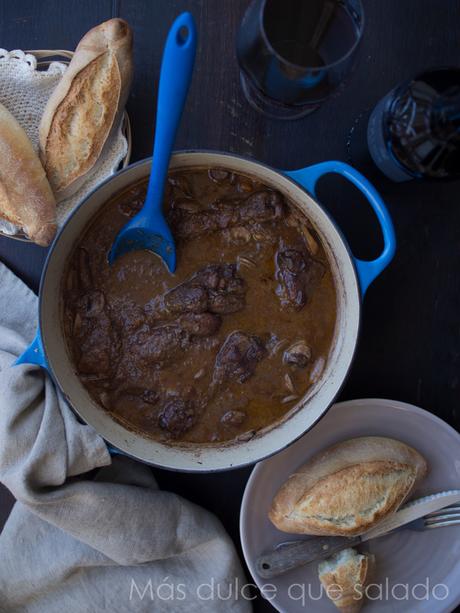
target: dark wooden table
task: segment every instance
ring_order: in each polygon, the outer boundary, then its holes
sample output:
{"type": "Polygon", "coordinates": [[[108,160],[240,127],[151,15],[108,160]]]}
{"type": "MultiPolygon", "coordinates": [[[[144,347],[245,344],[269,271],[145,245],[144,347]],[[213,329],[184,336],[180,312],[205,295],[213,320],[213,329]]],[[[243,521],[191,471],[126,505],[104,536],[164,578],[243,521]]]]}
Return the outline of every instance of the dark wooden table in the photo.
{"type": "MultiPolygon", "coordinates": [[[[328,159],[349,160],[379,188],[394,219],[399,246],[393,263],[369,290],[366,297],[360,345],[352,372],[340,398],[380,397],[404,400],[432,411],[459,429],[460,425],[460,215],[459,184],[394,184],[384,178],[369,160],[363,133],[367,112],[389,88],[429,66],[455,64],[460,48],[460,0],[365,0],[366,28],[355,71],[342,91],[311,116],[295,122],[274,122],[259,115],[247,105],[240,88],[235,53],[235,33],[249,0],[73,0],[57,1],[18,0],[0,3],[0,46],[7,49],[74,48],[81,36],[93,25],[116,15],[129,21],[135,33],[136,75],[128,105],[134,133],[133,161],[150,155],[156,91],[162,48],[168,28],[177,13],[189,9],[198,21],[199,41],[195,73],[176,148],[207,148],[247,155],[281,168],[295,168],[328,159]],[[351,145],[346,145],[352,130],[351,145]]],[[[191,475],[155,470],[162,487],[179,493],[216,513],[239,547],[238,523],[240,502],[251,468],[213,475],[191,475]]],[[[321,187],[321,200],[338,220],[358,257],[373,257],[382,245],[376,223],[359,194],[339,179],[330,178],[321,187]]],[[[36,291],[46,250],[0,237],[0,258],[36,291]]],[[[256,612],[273,610],[268,603],[259,598],[254,604],[256,612]]],[[[0,492],[0,512],[0,522],[7,506],[6,494],[0,492]]]]}

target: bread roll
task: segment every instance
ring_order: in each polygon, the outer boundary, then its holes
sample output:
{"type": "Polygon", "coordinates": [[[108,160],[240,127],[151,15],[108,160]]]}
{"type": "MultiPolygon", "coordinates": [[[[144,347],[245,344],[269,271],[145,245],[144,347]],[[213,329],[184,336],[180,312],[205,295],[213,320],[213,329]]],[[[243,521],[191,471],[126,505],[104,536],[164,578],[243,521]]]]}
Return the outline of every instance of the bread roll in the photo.
{"type": "Polygon", "coordinates": [[[363,437],[345,441],[327,449],[311,459],[289,478],[274,497],[269,515],[270,519],[277,528],[285,532],[318,535],[331,535],[352,536],[364,533],[400,506],[427,472],[427,466],[423,457],[415,450],[399,441],[381,437],[363,437]]]}
{"type": "Polygon", "coordinates": [[[83,183],[89,171],[94,168],[109,137],[118,128],[127,98],[132,77],[132,34],[129,26],[123,19],[111,19],[90,30],[81,40],[67,69],[48,101],[39,127],[40,153],[50,184],[59,200],[73,194],[83,183]]]}
{"type": "Polygon", "coordinates": [[[370,584],[374,570],[375,558],[370,554],[361,554],[350,548],[342,551],[328,559],[320,563],[318,568],[319,578],[328,596],[339,610],[343,613],[358,613],[364,604],[366,586],[370,584]]]}
{"type": "Polygon", "coordinates": [[[40,245],[46,246],[50,243],[56,232],[56,206],[54,197],[42,165],[27,135],[14,117],[4,106],[0,104],[0,216],[22,228],[30,239],[40,245]]]}

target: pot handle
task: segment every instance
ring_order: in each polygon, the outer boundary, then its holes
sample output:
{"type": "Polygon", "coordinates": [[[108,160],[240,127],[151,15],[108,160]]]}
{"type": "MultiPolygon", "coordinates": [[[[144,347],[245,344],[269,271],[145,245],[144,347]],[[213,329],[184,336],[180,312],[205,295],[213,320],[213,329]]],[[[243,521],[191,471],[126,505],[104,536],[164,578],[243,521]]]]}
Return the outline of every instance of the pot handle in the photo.
{"type": "Polygon", "coordinates": [[[386,267],[391,261],[395,253],[396,247],[396,241],[394,229],[391,217],[382,199],[371,183],[358,171],[346,163],[339,161],[327,161],[300,169],[291,171],[283,171],[286,175],[293,179],[316,197],[316,184],[321,177],[330,173],[336,173],[346,178],[358,188],[368,200],[378,219],[384,240],[384,248],[379,257],[371,261],[366,261],[353,257],[362,293],[364,295],[368,287],[374,280],[386,267]]]}
{"type": "Polygon", "coordinates": [[[26,364],[35,364],[40,366],[46,370],[49,370],[48,365],[43,347],[40,331],[39,328],[33,341],[29,346],[16,360],[13,365],[26,364]]]}
{"type": "MultiPolygon", "coordinates": [[[[35,338],[29,346],[16,360],[12,366],[23,364],[36,364],[48,371],[49,370],[43,347],[40,331],[38,328],[35,338]]],[[[106,442],[107,448],[111,456],[112,455],[125,455],[123,452],[117,449],[106,442]]]]}
{"type": "MultiPolygon", "coordinates": [[[[28,364],[36,364],[48,371],[49,370],[43,347],[40,331],[38,328],[35,338],[29,346],[16,360],[13,365],[28,364]]],[[[106,442],[107,448],[111,456],[112,455],[125,455],[124,453],[106,442]]]]}

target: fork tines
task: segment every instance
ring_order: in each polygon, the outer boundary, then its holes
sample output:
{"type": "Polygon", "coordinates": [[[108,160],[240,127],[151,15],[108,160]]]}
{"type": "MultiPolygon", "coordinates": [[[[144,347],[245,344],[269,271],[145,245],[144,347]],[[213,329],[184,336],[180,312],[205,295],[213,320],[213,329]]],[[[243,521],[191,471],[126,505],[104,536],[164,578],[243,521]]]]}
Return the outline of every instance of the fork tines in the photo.
{"type": "Polygon", "coordinates": [[[424,518],[424,525],[425,529],[458,525],[460,524],[460,505],[454,504],[455,505],[448,506],[428,514],[424,518]]]}

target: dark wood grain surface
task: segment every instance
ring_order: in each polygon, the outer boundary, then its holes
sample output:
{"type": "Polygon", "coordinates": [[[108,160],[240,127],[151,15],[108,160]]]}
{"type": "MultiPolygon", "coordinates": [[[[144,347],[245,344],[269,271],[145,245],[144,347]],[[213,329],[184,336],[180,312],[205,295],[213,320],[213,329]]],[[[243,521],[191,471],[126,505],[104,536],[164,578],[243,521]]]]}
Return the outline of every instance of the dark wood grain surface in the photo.
{"type": "MultiPolygon", "coordinates": [[[[307,119],[285,123],[265,119],[248,107],[240,88],[235,53],[235,33],[248,2],[244,0],[71,0],[63,1],[18,0],[0,3],[0,46],[10,50],[17,48],[73,48],[88,28],[114,15],[127,19],[134,30],[136,75],[128,105],[134,132],[133,161],[149,155],[151,149],[157,80],[164,38],[173,19],[181,10],[190,10],[198,22],[199,42],[195,74],[177,141],[177,148],[209,148],[245,154],[278,167],[290,169],[333,158],[350,161],[374,183],[385,199],[395,222],[399,250],[393,263],[369,290],[365,301],[361,338],[356,360],[340,399],[381,396],[413,403],[437,414],[458,429],[460,425],[460,212],[459,183],[441,184],[416,183],[394,184],[384,178],[369,160],[363,135],[368,110],[394,85],[429,66],[458,64],[460,44],[460,0],[365,0],[366,27],[356,67],[342,91],[307,119]]],[[[161,487],[177,492],[217,513],[239,547],[238,524],[240,502],[250,468],[221,474],[194,476],[155,470],[161,487]]],[[[377,254],[381,243],[376,223],[359,194],[339,179],[325,179],[321,189],[321,200],[341,224],[357,256],[370,257],[377,254]]],[[[40,248],[0,238],[0,258],[36,291],[46,251],[40,248]]],[[[256,611],[272,611],[272,607],[260,598],[253,603],[256,611]]]]}

